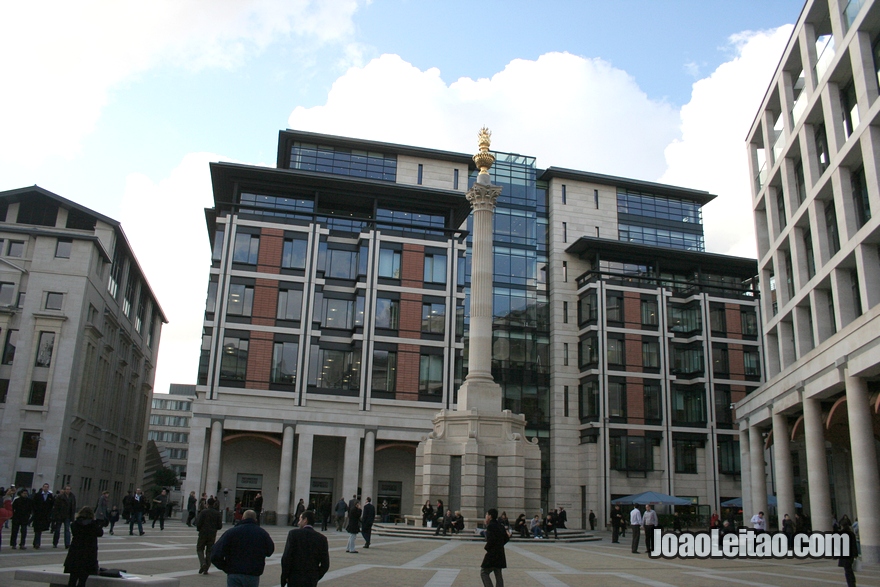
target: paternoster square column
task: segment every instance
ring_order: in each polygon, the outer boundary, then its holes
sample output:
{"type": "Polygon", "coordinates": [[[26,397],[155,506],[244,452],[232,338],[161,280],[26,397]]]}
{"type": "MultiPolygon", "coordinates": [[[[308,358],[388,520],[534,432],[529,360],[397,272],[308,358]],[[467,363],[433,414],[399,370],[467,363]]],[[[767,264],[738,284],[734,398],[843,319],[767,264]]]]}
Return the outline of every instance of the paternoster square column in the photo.
{"type": "Polygon", "coordinates": [[[471,262],[470,322],[467,377],[458,392],[458,409],[498,412],[502,410],[502,389],[493,379],[491,375],[493,295],[492,289],[493,269],[493,217],[496,201],[501,192],[502,187],[491,185],[488,171],[496,158],[489,151],[491,132],[484,126],[479,133],[479,151],[473,158],[480,170],[474,186],[465,194],[473,209],[473,224],[471,262]]]}

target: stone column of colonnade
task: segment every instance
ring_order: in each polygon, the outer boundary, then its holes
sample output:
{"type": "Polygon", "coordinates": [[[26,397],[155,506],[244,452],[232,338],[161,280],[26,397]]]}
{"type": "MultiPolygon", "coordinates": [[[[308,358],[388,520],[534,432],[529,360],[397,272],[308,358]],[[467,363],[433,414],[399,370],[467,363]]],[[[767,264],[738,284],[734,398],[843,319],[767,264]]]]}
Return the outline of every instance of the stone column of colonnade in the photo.
{"type": "Polygon", "coordinates": [[[808,474],[809,502],[811,523],[813,531],[823,531],[827,532],[832,530],[832,515],[823,422],[821,415],[821,406],[818,399],[810,398],[804,398],[803,405],[805,444],[808,474]]]}
{"type": "Polygon", "coordinates": [[[749,433],[747,428],[739,430],[740,452],[740,462],[741,480],[743,521],[749,520],[754,513],[752,505],[751,492],[751,471],[749,440],[749,433]]]}
{"type": "Polygon", "coordinates": [[[218,488],[220,481],[220,471],[223,430],[223,420],[213,420],[211,427],[211,434],[208,458],[208,464],[204,491],[209,495],[216,495],[219,493],[218,488]]]}
{"type": "MultiPolygon", "coordinates": [[[[750,456],[751,490],[752,505],[753,515],[761,512],[765,512],[765,519],[769,518],[769,513],[767,503],[767,493],[766,474],[764,454],[764,443],[761,429],[753,425],[749,427],[749,446],[750,456]]],[[[744,524],[748,524],[750,520],[744,519],[744,524]]]]}
{"type": "Polygon", "coordinates": [[[296,476],[295,489],[293,497],[293,502],[298,505],[299,499],[303,499],[305,504],[308,505],[311,486],[311,479],[314,439],[314,434],[303,432],[298,433],[298,439],[296,463],[296,476]]]}
{"type": "Polygon", "coordinates": [[[365,503],[367,497],[371,497],[375,506],[376,504],[376,497],[373,493],[375,446],[376,430],[368,430],[365,432],[364,445],[364,449],[361,481],[362,499],[365,503]]]}
{"type": "Polygon", "coordinates": [[[342,489],[346,502],[357,493],[360,456],[360,436],[351,434],[345,437],[344,460],[343,480],[342,489]]]}
{"type": "Polygon", "coordinates": [[[880,517],[877,512],[880,502],[880,476],[878,472],[873,425],[866,382],[858,377],[852,377],[847,373],[845,379],[854,486],[862,557],[866,563],[876,564],[880,562],[880,517]]]}
{"type": "Polygon", "coordinates": [[[793,522],[795,516],[794,485],[790,443],[790,432],[786,415],[777,412],[773,417],[773,428],[774,454],[777,495],[777,508],[779,529],[782,529],[783,515],[788,514],[793,522]]]}
{"type": "Polygon", "coordinates": [[[277,505],[277,519],[279,524],[284,524],[290,512],[290,493],[292,473],[294,434],[294,429],[292,425],[285,425],[283,431],[281,457],[279,476],[279,485],[277,505]]]}

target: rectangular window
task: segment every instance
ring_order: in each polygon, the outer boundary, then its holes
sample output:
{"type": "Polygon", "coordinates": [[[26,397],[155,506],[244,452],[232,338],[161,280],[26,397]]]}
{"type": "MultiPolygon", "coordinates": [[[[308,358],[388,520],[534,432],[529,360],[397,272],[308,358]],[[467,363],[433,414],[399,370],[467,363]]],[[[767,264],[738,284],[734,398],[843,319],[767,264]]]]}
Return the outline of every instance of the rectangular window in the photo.
{"type": "Polygon", "coordinates": [[[55,332],[43,332],[40,332],[36,358],[35,366],[40,367],[50,367],[55,339],[55,332]]]}
{"type": "Polygon", "coordinates": [[[597,320],[597,294],[595,289],[591,289],[578,300],[578,322],[580,325],[597,320]]]}
{"type": "Polygon", "coordinates": [[[423,181],[423,164],[418,164],[417,177],[417,183],[418,185],[422,185],[423,181]]]}
{"type": "Polygon", "coordinates": [[[290,385],[295,385],[297,366],[298,344],[294,342],[276,342],[273,346],[273,357],[271,375],[271,382],[276,383],[290,385]]]}
{"type": "Polygon", "coordinates": [[[142,335],[145,321],[147,305],[148,305],[148,298],[144,287],[141,292],[135,319],[135,330],[142,335]]]}
{"type": "Polygon", "coordinates": [[[22,433],[22,438],[21,447],[19,455],[20,458],[36,458],[37,456],[39,443],[41,439],[39,432],[28,432],[26,431],[22,433]]]}
{"type": "Polygon", "coordinates": [[[570,417],[569,408],[569,386],[564,386],[563,391],[563,417],[570,417]]]}
{"type": "Polygon", "coordinates": [[[372,391],[392,392],[396,392],[396,381],[397,353],[392,351],[374,350],[373,355],[373,364],[371,384],[372,391]]]}
{"type": "Polygon", "coordinates": [[[761,373],[760,360],[758,350],[745,350],[743,355],[745,375],[759,377],[761,373]]]}
{"type": "Polygon", "coordinates": [[[626,418],[627,412],[627,404],[626,383],[614,381],[608,381],[608,417],[626,418]]]}
{"type": "Polygon", "coordinates": [[[353,326],[354,312],[354,301],[350,300],[329,298],[324,298],[324,308],[322,326],[327,328],[344,329],[350,330],[353,326]]]}
{"type": "Polygon", "coordinates": [[[220,380],[245,381],[246,377],[248,353],[249,339],[234,337],[225,337],[223,343],[222,355],[220,369],[220,380]]]}
{"type": "Polygon", "coordinates": [[[16,349],[18,334],[18,329],[10,329],[7,331],[6,342],[3,353],[2,362],[3,365],[12,365],[14,358],[16,349]]]}
{"type": "Polygon", "coordinates": [[[609,365],[621,366],[625,365],[625,341],[622,339],[609,338],[607,341],[607,358],[609,365]]]}
{"type": "Polygon", "coordinates": [[[644,405],[644,418],[647,420],[662,420],[661,395],[661,387],[659,383],[646,381],[643,385],[644,405]]]}
{"type": "Polygon", "coordinates": [[[641,300],[641,324],[645,326],[658,326],[658,304],[655,298],[650,300],[641,300]]]}
{"type": "Polygon", "coordinates": [[[711,303],[710,308],[710,327],[713,335],[725,335],[727,330],[726,325],[726,307],[722,304],[711,303]]]}
{"type": "Polygon", "coordinates": [[[132,270],[130,267],[125,293],[123,299],[123,312],[127,318],[131,317],[132,310],[134,303],[135,294],[137,287],[137,280],[134,275],[132,270]]]}
{"type": "Polygon", "coordinates": [[[784,192],[781,190],[779,190],[776,196],[777,211],[778,221],[778,229],[780,233],[786,226],[787,224],[786,212],[784,198],[784,192]]]}
{"type": "Polygon", "coordinates": [[[567,282],[568,280],[568,265],[566,261],[562,261],[562,274],[563,282],[567,282]]]}
{"type": "Polygon", "coordinates": [[[743,308],[741,311],[741,322],[743,335],[754,337],[758,335],[758,324],[756,311],[752,308],[743,308]]]}
{"type": "Polygon", "coordinates": [[[617,436],[609,438],[610,458],[610,469],[615,470],[641,472],[653,470],[653,448],[651,440],[643,436],[617,436]]]}
{"type": "Polygon", "coordinates": [[[600,406],[599,393],[599,384],[597,380],[592,380],[581,381],[579,389],[579,400],[580,418],[583,420],[598,418],[600,406]]]}
{"type": "Polygon", "coordinates": [[[562,226],[563,240],[564,243],[567,243],[567,222],[562,222],[562,226]]]}
{"type": "Polygon", "coordinates": [[[279,320],[296,321],[300,320],[301,316],[303,292],[300,290],[287,290],[281,289],[278,293],[278,300],[276,318],[279,320]]]}
{"type": "Polygon", "coordinates": [[[224,229],[221,227],[215,231],[215,232],[212,250],[212,261],[217,261],[217,262],[221,261],[224,238],[224,229]]]}
{"type": "Polygon", "coordinates": [[[237,316],[251,316],[252,312],[254,292],[254,287],[240,284],[230,284],[227,305],[227,314],[237,316]]]}
{"type": "Polygon", "coordinates": [[[313,348],[313,355],[317,360],[317,364],[311,376],[313,381],[309,382],[319,388],[328,389],[334,389],[354,391],[359,389],[360,379],[360,350],[356,354],[350,351],[323,349],[317,349],[313,348]]]}
{"type": "Polygon", "coordinates": [[[719,345],[713,345],[712,349],[713,371],[716,376],[723,375],[729,375],[729,362],[728,349],[719,345]]]}
{"type": "Polygon", "coordinates": [[[671,373],[675,375],[681,375],[702,376],[705,368],[703,362],[704,355],[702,346],[698,344],[696,345],[673,345],[671,349],[671,373]]]}
{"type": "Polygon", "coordinates": [[[244,233],[237,233],[234,241],[233,258],[233,263],[238,263],[252,265],[256,265],[258,260],[260,236],[244,233]]]}
{"type": "Polygon", "coordinates": [[[327,249],[325,256],[325,272],[328,277],[340,279],[353,280],[357,278],[358,272],[358,252],[354,251],[335,249],[327,249]]]}
{"type": "Polygon", "coordinates": [[[2,282],[4,283],[0,283],[0,305],[7,306],[12,306],[14,301],[15,285],[14,283],[2,282]]]}
{"type": "Polygon", "coordinates": [[[810,230],[805,230],[803,234],[803,239],[807,269],[808,280],[815,276],[816,271],[815,266],[815,259],[812,238],[810,230]]]}
{"type": "Polygon", "coordinates": [[[7,395],[8,395],[9,381],[8,379],[0,379],[0,403],[6,403],[7,395]]]}
{"type": "Polygon", "coordinates": [[[805,179],[802,160],[799,159],[795,166],[795,189],[798,200],[798,205],[803,204],[806,198],[806,188],[805,179]]]}
{"type": "Polygon", "coordinates": [[[420,358],[419,385],[419,392],[431,395],[441,395],[443,382],[443,359],[442,355],[426,355],[422,354],[420,358]]]}
{"type": "Polygon", "coordinates": [[[109,277],[107,286],[108,292],[115,300],[117,296],[123,268],[123,258],[119,246],[117,246],[114,252],[113,259],[109,273],[109,277]]]}
{"type": "Polygon", "coordinates": [[[46,298],[45,309],[50,310],[60,310],[62,309],[64,293],[48,292],[46,298]]]}
{"type": "Polygon", "coordinates": [[[673,386],[672,401],[672,421],[673,425],[693,426],[704,426],[706,422],[705,400],[704,399],[705,391],[700,387],[685,387],[673,386]]]}
{"type": "Polygon", "coordinates": [[[398,300],[383,298],[377,298],[375,327],[377,328],[397,330],[399,327],[399,317],[400,309],[398,300]]]}
{"type": "Polygon", "coordinates": [[[740,458],[740,450],[738,440],[730,437],[719,437],[718,445],[719,465],[719,472],[722,474],[733,475],[737,475],[741,473],[740,458]]]}
{"type": "Polygon", "coordinates": [[[422,318],[421,329],[422,333],[441,334],[445,333],[446,311],[445,304],[439,303],[422,303],[422,318]]]}
{"type": "Polygon", "coordinates": [[[701,308],[698,302],[693,304],[682,305],[670,304],[668,307],[668,315],[669,329],[676,334],[689,334],[698,332],[702,330],[702,323],[701,308]]]}
{"type": "Polygon", "coordinates": [[[852,293],[853,305],[856,316],[862,315],[863,311],[860,292],[858,273],[856,269],[849,270],[849,273],[852,293]]]}
{"type": "Polygon", "coordinates": [[[567,204],[567,189],[565,184],[561,184],[561,197],[562,203],[563,205],[567,204]]]}
{"type": "Polygon", "coordinates": [[[582,369],[591,367],[595,367],[598,363],[599,354],[598,353],[598,338],[595,336],[589,336],[579,341],[579,367],[582,369]]]}
{"type": "Polygon", "coordinates": [[[282,257],[282,268],[291,269],[304,269],[306,264],[306,258],[308,241],[301,239],[285,239],[283,244],[282,257]]]}
{"type": "Polygon", "coordinates": [[[454,191],[459,189],[459,170],[454,168],[453,173],[453,187],[454,191]]]}
{"type": "Polygon", "coordinates": [[[383,278],[400,279],[401,252],[394,250],[381,248],[379,252],[379,263],[378,276],[383,278]]]}
{"type": "Polygon", "coordinates": [[[692,441],[674,440],[675,464],[675,472],[683,474],[694,474],[698,473],[697,466],[697,443],[692,441]]]}
{"type": "Polygon", "coordinates": [[[20,258],[24,256],[25,245],[24,241],[16,241],[12,240],[8,242],[7,252],[7,256],[12,257],[20,258]]]}
{"type": "Polygon", "coordinates": [[[642,345],[642,363],[644,368],[660,368],[660,345],[658,340],[643,340],[642,345]]]}
{"type": "Polygon", "coordinates": [[[871,218],[871,211],[864,168],[865,167],[861,167],[851,174],[851,185],[857,223],[859,228],[865,225],[871,218]]]}
{"type": "Polygon", "coordinates": [[[563,343],[563,366],[569,366],[569,344],[567,343],[563,343]]]}
{"type": "Polygon", "coordinates": [[[72,249],[72,239],[58,239],[56,244],[55,258],[70,258],[72,249]]]}
{"type": "Polygon", "coordinates": [[[447,256],[440,254],[434,254],[432,255],[426,255],[424,261],[424,282],[429,283],[446,284],[446,272],[447,256]]]}
{"type": "Polygon", "coordinates": [[[840,91],[840,100],[844,134],[847,139],[851,136],[855,128],[858,127],[860,121],[858,109],[856,93],[854,85],[851,81],[849,84],[840,91]]]}
{"type": "Polygon", "coordinates": [[[716,423],[719,427],[732,428],[733,421],[733,411],[731,407],[732,403],[731,396],[731,391],[727,385],[715,385],[715,415],[716,423]]]}
{"type": "Polygon", "coordinates": [[[818,166],[821,174],[830,166],[830,156],[829,152],[825,126],[823,123],[817,126],[814,134],[814,138],[816,147],[816,154],[818,166]]]}
{"type": "MultiPolygon", "coordinates": [[[[599,207],[599,194],[598,189],[594,189],[594,206],[597,210],[599,207]]],[[[597,230],[598,232],[598,227],[597,230]]]]}
{"type": "Polygon", "coordinates": [[[43,406],[45,401],[47,386],[46,382],[36,381],[32,382],[28,400],[28,405],[39,406],[43,406]]]}
{"type": "Polygon", "coordinates": [[[567,301],[563,301],[563,323],[568,323],[569,321],[569,304],[567,301]]]}
{"type": "Polygon", "coordinates": [[[618,293],[609,292],[607,295],[606,304],[606,319],[610,322],[624,322],[623,307],[623,297],[618,293]]]}
{"type": "Polygon", "coordinates": [[[216,309],[217,291],[218,283],[213,277],[209,283],[206,302],[206,313],[214,313],[216,309]]]}

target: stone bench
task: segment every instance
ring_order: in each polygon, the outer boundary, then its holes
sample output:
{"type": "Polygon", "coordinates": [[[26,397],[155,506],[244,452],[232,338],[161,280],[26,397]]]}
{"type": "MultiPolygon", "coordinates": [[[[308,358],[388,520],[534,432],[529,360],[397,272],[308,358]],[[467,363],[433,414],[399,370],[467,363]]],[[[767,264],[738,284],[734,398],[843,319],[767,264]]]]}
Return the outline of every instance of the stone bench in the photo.
{"type": "MultiPolygon", "coordinates": [[[[125,586],[170,587],[179,587],[180,581],[176,578],[154,578],[149,576],[141,578],[112,578],[95,575],[90,575],[87,581],[88,587],[121,587],[125,586]]],[[[14,580],[47,584],[51,587],[67,587],[71,575],[60,572],[37,570],[19,570],[15,571],[14,580]]]]}

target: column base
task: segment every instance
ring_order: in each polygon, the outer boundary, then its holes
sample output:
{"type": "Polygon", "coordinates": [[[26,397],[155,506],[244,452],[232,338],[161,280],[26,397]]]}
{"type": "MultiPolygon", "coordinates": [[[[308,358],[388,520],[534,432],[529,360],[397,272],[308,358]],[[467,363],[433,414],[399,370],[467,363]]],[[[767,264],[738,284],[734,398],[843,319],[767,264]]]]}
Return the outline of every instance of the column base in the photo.
{"type": "Polygon", "coordinates": [[[469,410],[474,410],[498,414],[502,413],[502,391],[501,386],[489,378],[485,380],[476,378],[469,378],[459,387],[457,402],[458,409],[462,411],[469,410]]]}
{"type": "Polygon", "coordinates": [[[880,546],[876,545],[869,545],[861,544],[861,557],[864,564],[876,566],[876,565],[880,565],[880,546]]]}

